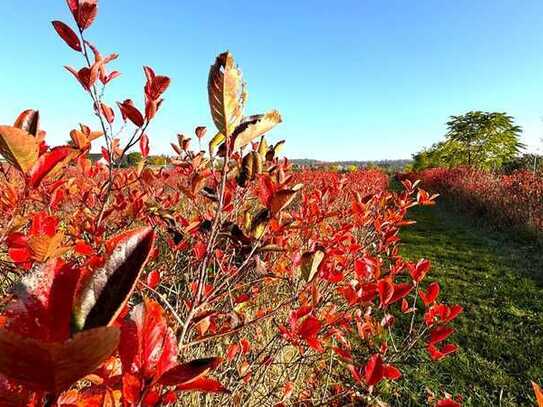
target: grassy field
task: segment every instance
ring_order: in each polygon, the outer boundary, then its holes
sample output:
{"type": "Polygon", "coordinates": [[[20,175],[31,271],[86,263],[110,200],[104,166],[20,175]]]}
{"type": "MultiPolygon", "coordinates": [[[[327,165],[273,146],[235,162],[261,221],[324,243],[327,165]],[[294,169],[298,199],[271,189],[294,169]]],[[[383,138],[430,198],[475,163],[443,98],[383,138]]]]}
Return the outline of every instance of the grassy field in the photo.
{"type": "MultiPolygon", "coordinates": [[[[420,405],[431,391],[441,390],[438,383],[446,384],[442,390],[463,394],[465,406],[521,406],[534,405],[530,384],[530,380],[541,381],[543,377],[543,250],[524,238],[509,234],[498,233],[478,226],[476,221],[455,213],[440,202],[436,207],[415,208],[410,215],[418,223],[402,231],[402,254],[410,259],[429,258],[433,264],[433,268],[426,280],[438,279],[441,284],[443,299],[447,302],[461,304],[466,311],[452,324],[458,331],[451,340],[459,344],[461,349],[456,355],[437,363],[425,363],[422,368],[412,369],[405,373],[400,393],[393,395],[397,406],[420,405]]],[[[423,351],[419,353],[418,358],[427,358],[423,351]]]]}

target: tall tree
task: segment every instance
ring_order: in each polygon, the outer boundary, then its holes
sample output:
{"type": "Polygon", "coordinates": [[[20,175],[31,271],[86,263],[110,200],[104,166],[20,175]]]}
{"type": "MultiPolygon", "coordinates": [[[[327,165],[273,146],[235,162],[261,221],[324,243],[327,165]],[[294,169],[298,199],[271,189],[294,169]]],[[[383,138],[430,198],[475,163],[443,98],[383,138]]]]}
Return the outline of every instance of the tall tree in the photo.
{"type": "Polygon", "coordinates": [[[503,163],[512,159],[525,147],[520,142],[521,128],[514,123],[514,119],[505,113],[473,111],[460,116],[452,116],[447,123],[448,129],[445,143],[441,146],[443,159],[450,165],[456,165],[463,164],[482,168],[493,169],[501,167],[503,163]]]}

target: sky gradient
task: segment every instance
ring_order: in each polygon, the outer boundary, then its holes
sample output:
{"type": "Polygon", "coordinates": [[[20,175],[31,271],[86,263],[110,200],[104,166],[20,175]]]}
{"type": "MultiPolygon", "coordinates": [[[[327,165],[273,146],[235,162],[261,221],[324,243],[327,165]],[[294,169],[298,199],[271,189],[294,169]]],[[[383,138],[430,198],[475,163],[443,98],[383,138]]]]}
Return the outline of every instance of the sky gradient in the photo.
{"type": "MultiPolygon", "coordinates": [[[[151,65],[157,73],[170,76],[173,82],[165,95],[165,103],[149,131],[152,153],[170,153],[169,144],[178,132],[191,134],[198,124],[213,128],[207,103],[206,83],[209,67],[217,54],[227,49],[233,53],[244,74],[249,90],[248,115],[276,108],[282,113],[284,122],[270,133],[271,140],[287,139],[285,154],[292,158],[312,158],[326,160],[353,160],[405,158],[442,138],[448,116],[473,110],[504,111],[512,115],[524,130],[523,139],[532,151],[543,150],[543,39],[543,0],[341,0],[337,1],[309,0],[264,2],[245,0],[214,1],[140,0],[101,0],[98,18],[86,35],[103,53],[118,52],[121,57],[110,66],[124,74],[112,83],[104,99],[112,106],[115,101],[131,98],[142,108],[144,76],[141,65],[151,65]]],[[[81,58],[58,38],[50,23],[54,18],[75,26],[63,0],[1,0],[0,48],[2,57],[0,72],[0,124],[12,123],[19,111],[29,108],[39,109],[50,145],[60,144],[67,140],[69,131],[82,121],[97,127],[88,97],[62,65],[82,66],[81,58]]]]}

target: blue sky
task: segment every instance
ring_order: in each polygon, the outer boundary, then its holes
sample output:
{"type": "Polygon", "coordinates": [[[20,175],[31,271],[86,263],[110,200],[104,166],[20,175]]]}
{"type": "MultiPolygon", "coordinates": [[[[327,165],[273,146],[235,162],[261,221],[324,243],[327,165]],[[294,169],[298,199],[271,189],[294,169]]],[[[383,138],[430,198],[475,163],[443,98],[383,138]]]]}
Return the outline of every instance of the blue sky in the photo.
{"type": "MultiPolygon", "coordinates": [[[[141,107],[144,79],[141,66],[147,64],[173,79],[163,107],[149,132],[152,152],[169,152],[169,144],[178,132],[190,133],[197,124],[212,127],[207,104],[206,83],[209,66],[219,52],[230,49],[243,71],[249,90],[248,113],[259,113],[277,107],[285,121],[269,135],[272,140],[287,139],[285,154],[293,158],[314,158],[328,160],[406,158],[421,148],[441,139],[448,116],[472,110],[507,111],[524,129],[523,141],[534,149],[543,145],[543,62],[543,1],[539,0],[308,0],[254,1],[101,0],[98,19],[88,32],[88,37],[103,53],[118,52],[121,57],[112,66],[124,74],[109,87],[105,100],[110,103],[130,97],[141,107]]],[[[50,144],[61,144],[80,121],[95,124],[87,96],[63,68],[65,64],[83,66],[79,56],[61,41],[51,27],[50,20],[59,19],[74,25],[63,0],[2,0],[0,7],[1,66],[0,71],[0,123],[10,123],[22,109],[39,108],[50,144]]]]}

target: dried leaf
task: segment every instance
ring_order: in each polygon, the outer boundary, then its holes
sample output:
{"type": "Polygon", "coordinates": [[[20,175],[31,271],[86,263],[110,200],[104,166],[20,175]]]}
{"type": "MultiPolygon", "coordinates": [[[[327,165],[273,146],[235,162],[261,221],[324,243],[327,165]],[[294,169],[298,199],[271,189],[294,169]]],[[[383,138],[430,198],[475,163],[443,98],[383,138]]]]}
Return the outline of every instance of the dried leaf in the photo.
{"type": "Polygon", "coordinates": [[[316,250],[311,252],[306,252],[302,255],[301,260],[300,269],[301,267],[301,275],[304,280],[308,282],[312,281],[316,275],[319,267],[325,255],[324,251],[320,250],[316,250]]]}
{"type": "Polygon", "coordinates": [[[0,154],[9,162],[23,172],[27,172],[34,164],[37,161],[39,153],[39,144],[38,140],[26,131],[15,127],[7,126],[0,126],[0,154]]]}
{"type": "Polygon", "coordinates": [[[210,140],[209,145],[209,150],[210,156],[214,155],[219,145],[225,140],[225,136],[220,132],[219,132],[210,140]]]}
{"type": "Polygon", "coordinates": [[[28,109],[19,114],[13,126],[24,130],[30,134],[34,136],[38,136],[39,128],[39,111],[30,109],[28,109]]]}
{"type": "Polygon", "coordinates": [[[282,210],[286,208],[295,198],[297,193],[301,188],[301,184],[296,184],[293,188],[280,190],[273,194],[270,200],[270,209],[273,215],[278,214],[282,210]]]}
{"type": "Polygon", "coordinates": [[[233,133],[234,141],[233,149],[236,150],[245,146],[258,137],[266,133],[282,121],[281,116],[278,112],[274,110],[263,115],[259,115],[251,116],[243,120],[233,133]]]}
{"type": "Polygon", "coordinates": [[[241,121],[246,97],[245,86],[243,82],[241,72],[235,64],[234,58],[228,51],[219,55],[210,69],[208,81],[208,95],[212,118],[219,132],[229,137],[241,121]]]}

